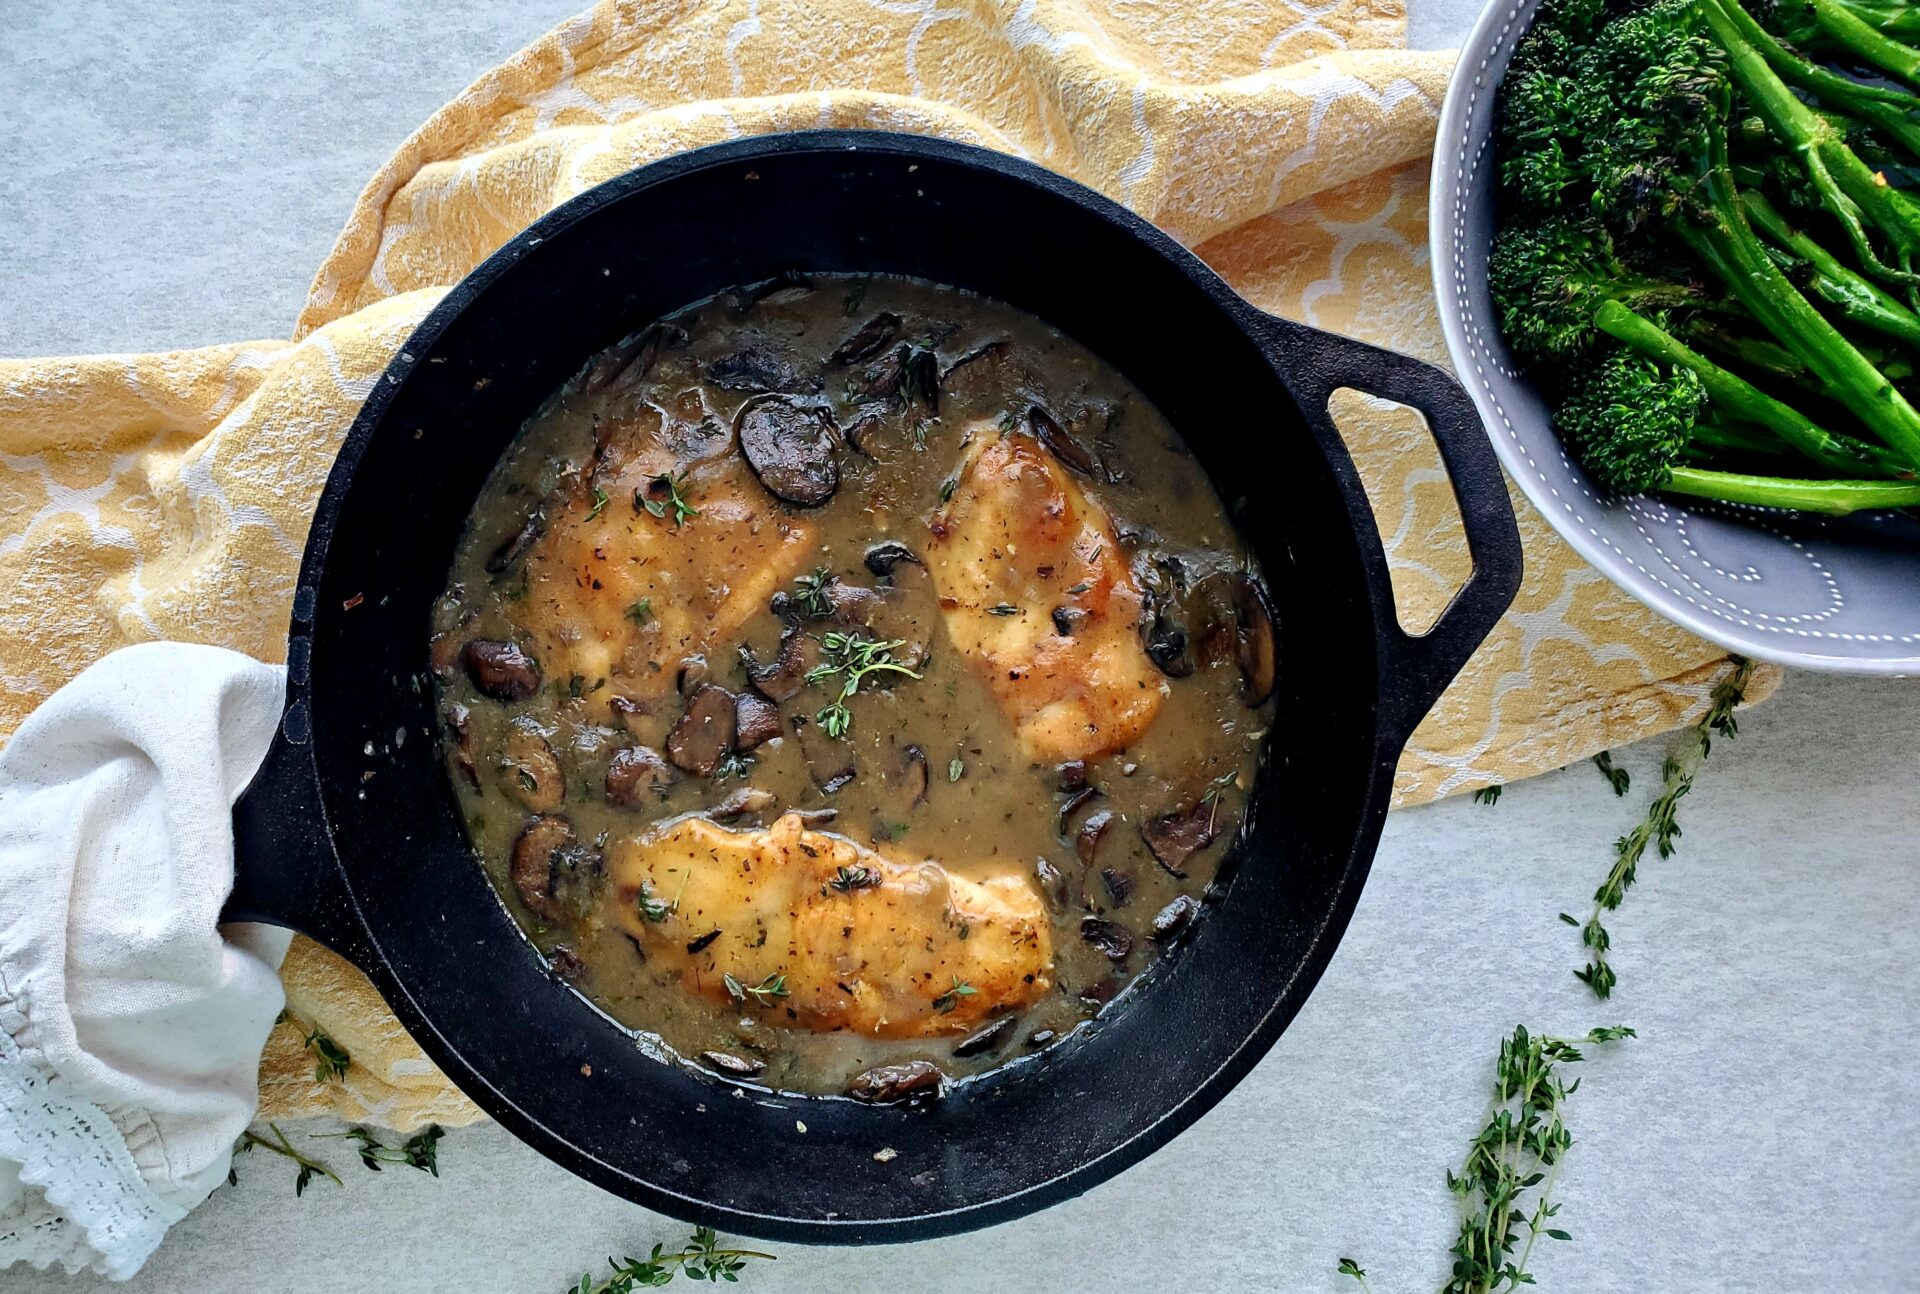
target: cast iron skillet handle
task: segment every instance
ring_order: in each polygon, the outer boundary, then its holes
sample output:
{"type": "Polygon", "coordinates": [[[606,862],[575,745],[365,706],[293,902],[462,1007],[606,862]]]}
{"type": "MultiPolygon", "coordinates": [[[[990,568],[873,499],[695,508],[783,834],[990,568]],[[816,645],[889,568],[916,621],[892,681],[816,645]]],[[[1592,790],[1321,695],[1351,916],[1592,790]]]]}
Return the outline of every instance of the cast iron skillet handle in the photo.
{"type": "MultiPolygon", "coordinates": [[[[1523,576],[1520,538],[1506,484],[1480,418],[1460,385],[1444,371],[1413,358],[1285,320],[1268,317],[1269,357],[1283,376],[1304,414],[1333,446],[1341,443],[1328,409],[1328,399],[1337,388],[1353,388],[1414,407],[1424,414],[1450,480],[1472,560],[1471,574],[1436,622],[1423,634],[1409,636],[1389,614],[1382,630],[1381,728],[1398,749],[1511,604],[1523,576]]],[[[1389,587],[1376,591],[1390,610],[1393,596],[1389,587]]]]}
{"type": "Polygon", "coordinates": [[[296,686],[264,763],[233,809],[235,872],[234,887],[222,911],[221,920],[256,922],[291,928],[309,936],[356,964],[366,966],[371,944],[354,906],[331,845],[318,790],[306,701],[296,686]]]}

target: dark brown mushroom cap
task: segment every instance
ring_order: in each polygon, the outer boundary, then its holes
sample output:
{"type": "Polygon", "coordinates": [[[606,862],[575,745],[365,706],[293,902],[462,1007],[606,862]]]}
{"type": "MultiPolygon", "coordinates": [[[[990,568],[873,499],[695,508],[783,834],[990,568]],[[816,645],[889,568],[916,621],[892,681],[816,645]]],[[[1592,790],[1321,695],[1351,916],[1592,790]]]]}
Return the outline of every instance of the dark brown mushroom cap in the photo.
{"type": "Polygon", "coordinates": [[[930,1061],[916,1060],[903,1063],[878,1066],[863,1072],[852,1080],[847,1090],[853,1098],[870,1103],[890,1103],[928,1095],[939,1095],[946,1076],[930,1061]]]}
{"type": "Polygon", "coordinates": [[[512,848],[510,866],[510,878],[517,894],[528,909],[546,921],[556,919],[562,912],[554,897],[558,853],[576,840],[570,821],[557,815],[544,814],[532,818],[521,831],[512,848]]]}
{"type": "Polygon", "coordinates": [[[477,689],[483,694],[497,700],[508,701],[523,700],[537,690],[542,679],[538,662],[515,643],[501,641],[476,639],[468,642],[461,652],[462,664],[477,689]]]}
{"type": "Polygon", "coordinates": [[[709,362],[706,372],[707,380],[728,390],[790,394],[813,394],[819,392],[824,384],[819,374],[803,367],[789,354],[763,340],[756,340],[731,353],[709,362]]]}
{"type": "Polygon", "coordinates": [[[534,510],[517,529],[503,540],[486,560],[485,569],[489,574],[498,575],[512,568],[526,553],[545,531],[546,521],[543,511],[534,510]]]}
{"type": "Polygon", "coordinates": [[[897,566],[904,562],[919,566],[925,566],[920,558],[904,543],[889,540],[876,543],[867,550],[864,559],[865,566],[872,574],[883,579],[892,577],[897,566]]]}
{"type": "Polygon", "coordinates": [[[558,808],[565,797],[565,780],[561,766],[549,741],[529,719],[522,715],[514,721],[501,741],[496,758],[500,773],[500,784],[511,798],[532,812],[546,813],[558,808]]]}
{"type": "Polygon", "coordinates": [[[1185,809],[1148,820],[1141,825],[1140,832],[1160,866],[1178,879],[1186,877],[1184,867],[1189,858],[1216,839],[1220,813],[1216,806],[1202,800],[1185,809]]]}
{"type": "Polygon", "coordinates": [[[1133,950],[1133,937],[1123,926],[1097,917],[1087,916],[1081,921],[1081,938],[1113,961],[1122,963],[1133,950]]]}
{"type": "Polygon", "coordinates": [[[829,738],[816,723],[804,716],[796,715],[789,720],[797,739],[810,777],[822,793],[833,794],[853,782],[858,774],[858,759],[854,750],[846,741],[829,738]]]}
{"type": "Polygon", "coordinates": [[[1087,477],[1093,477],[1097,465],[1090,452],[1070,436],[1046,410],[1037,405],[1031,405],[1028,412],[1028,425],[1041,444],[1061,463],[1075,473],[1087,477]]]}
{"type": "Polygon", "coordinates": [[[688,699],[683,713],[667,738],[667,757],[674,766],[688,773],[700,776],[711,776],[733,747],[735,738],[735,698],[731,692],[717,684],[703,684],[688,699]]]}
{"type": "Polygon", "coordinates": [[[771,791],[749,785],[736,788],[701,815],[717,822],[728,822],[749,814],[763,813],[777,802],[777,798],[771,791]]]}
{"type": "Polygon", "coordinates": [[[746,1079],[757,1076],[765,1070],[764,1062],[754,1059],[743,1058],[734,1054],[713,1050],[700,1052],[699,1057],[702,1063],[714,1071],[730,1077],[746,1079]]]}
{"type": "Polygon", "coordinates": [[[777,655],[771,664],[763,664],[744,646],[739,650],[749,678],[757,691],[777,703],[783,703],[792,699],[807,685],[807,675],[819,662],[819,642],[795,620],[788,620],[782,629],[777,655]]]}
{"type": "Polygon", "coordinates": [[[996,1050],[1008,1041],[1016,1026],[1015,1016],[1006,1016],[980,1029],[953,1047],[951,1054],[957,1058],[968,1058],[996,1050]]]}
{"type": "Polygon", "coordinates": [[[470,729],[471,713],[466,706],[456,703],[448,706],[444,716],[447,727],[453,737],[454,763],[475,790],[481,789],[481,779],[471,750],[470,729]]]}
{"type": "Polygon", "coordinates": [[[750,688],[738,694],[735,699],[735,747],[742,753],[750,752],[766,742],[781,735],[780,711],[771,701],[750,688]]]}
{"type": "Polygon", "coordinates": [[[826,358],[830,365],[841,367],[867,360],[892,343],[897,335],[902,322],[900,316],[891,312],[880,312],[844,340],[826,358]]]}
{"type": "Polygon", "coordinates": [[[829,413],[776,396],[749,402],[739,413],[737,428],[741,450],[763,486],[776,497],[799,506],[817,506],[831,497],[840,484],[834,430],[829,413]]]}
{"type": "Polygon", "coordinates": [[[616,806],[633,809],[644,808],[674,780],[674,771],[659,752],[646,745],[625,747],[616,752],[610,760],[605,777],[605,790],[608,801],[616,806]]]}
{"type": "Polygon", "coordinates": [[[1082,825],[1075,841],[1076,852],[1084,864],[1091,866],[1096,858],[1100,841],[1111,825],[1115,815],[1109,810],[1101,810],[1090,815],[1082,825]]]}
{"type": "Polygon", "coordinates": [[[1200,905],[1192,896],[1179,895],[1163,907],[1155,916],[1151,924],[1151,936],[1157,943],[1170,940],[1186,929],[1199,913],[1200,905]]]}

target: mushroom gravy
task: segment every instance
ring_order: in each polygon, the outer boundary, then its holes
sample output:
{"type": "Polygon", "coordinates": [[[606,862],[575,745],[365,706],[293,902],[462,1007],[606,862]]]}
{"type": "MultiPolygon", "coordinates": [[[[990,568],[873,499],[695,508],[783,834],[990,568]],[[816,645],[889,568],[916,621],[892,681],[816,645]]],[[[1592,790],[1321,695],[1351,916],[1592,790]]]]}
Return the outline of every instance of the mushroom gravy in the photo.
{"type": "Polygon", "coordinates": [[[741,1082],[879,1101],[916,1098],[1067,1038],[1187,930],[1237,828],[1273,709],[1276,638],[1260,576],[1202,470],[1158,411],[1118,373],[1043,322],[991,300],[908,278],[792,275],[697,303],[597,355],[529,421],[487,482],[462,538],[432,629],[446,755],[478,859],[551,967],[649,1046],[741,1082]]]}

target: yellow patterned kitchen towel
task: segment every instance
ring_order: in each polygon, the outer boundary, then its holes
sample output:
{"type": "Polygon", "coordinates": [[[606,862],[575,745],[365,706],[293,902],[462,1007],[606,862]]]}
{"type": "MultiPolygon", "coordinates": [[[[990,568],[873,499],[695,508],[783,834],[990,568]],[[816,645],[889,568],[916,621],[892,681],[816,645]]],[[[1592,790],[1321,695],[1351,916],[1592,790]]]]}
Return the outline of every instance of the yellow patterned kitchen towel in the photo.
{"type": "MultiPolygon", "coordinates": [[[[0,362],[0,737],[83,666],[119,645],[160,637],[214,642],[278,661],[309,516],[343,432],[393,352],[446,288],[532,219],[606,178],[676,151],[742,135],[816,127],[866,127],[930,133],[1023,155],[1088,183],[1159,223],[1263,308],[1442,362],[1424,249],[1426,160],[1451,56],[1404,51],[1401,0],[657,0],[601,4],[484,76],[415,133],[362,193],[288,340],[162,354],[0,362]]],[[[1618,594],[1517,498],[1527,555],[1527,579],[1514,609],[1415,735],[1395,786],[1401,805],[1525,776],[1678,724],[1700,708],[1723,654],[1618,594]]],[[[291,1016],[263,1060],[263,1112],[275,1118],[327,1112],[399,1128],[479,1117],[423,1058],[357,972],[299,940],[284,969],[291,1016]],[[321,1027],[354,1056],[345,1081],[317,1084],[303,1038],[321,1027]]],[[[1412,624],[1430,621],[1467,569],[1456,516],[1432,447],[1408,411],[1356,394],[1339,409],[1390,551],[1397,593],[1412,624]]]]}

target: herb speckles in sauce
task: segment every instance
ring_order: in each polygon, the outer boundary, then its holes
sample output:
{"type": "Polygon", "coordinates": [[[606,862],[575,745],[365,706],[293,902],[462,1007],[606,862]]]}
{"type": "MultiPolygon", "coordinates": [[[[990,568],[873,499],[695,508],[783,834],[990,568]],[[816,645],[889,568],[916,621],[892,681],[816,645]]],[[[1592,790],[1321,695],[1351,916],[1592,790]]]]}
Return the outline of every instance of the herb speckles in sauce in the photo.
{"type": "Polygon", "coordinates": [[[1112,369],[1043,323],[996,302],[905,278],[790,277],[691,306],[597,356],[527,424],[484,488],[435,613],[433,650],[450,764],[478,858],[554,969],[621,1021],[720,1076],[795,1091],[909,1100],[1067,1038],[1189,927],[1240,819],[1271,711],[1276,642],[1260,578],[1203,473],[1159,413],[1112,369]]]}

